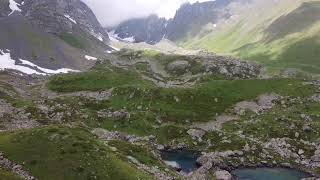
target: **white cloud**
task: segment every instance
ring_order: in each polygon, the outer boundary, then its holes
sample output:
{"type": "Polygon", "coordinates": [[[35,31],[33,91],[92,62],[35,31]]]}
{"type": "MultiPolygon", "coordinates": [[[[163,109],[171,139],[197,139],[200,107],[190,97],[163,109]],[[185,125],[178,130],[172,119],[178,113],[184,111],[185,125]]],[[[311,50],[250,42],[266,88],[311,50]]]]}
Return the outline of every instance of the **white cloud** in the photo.
{"type": "Polygon", "coordinates": [[[105,26],[110,26],[115,25],[121,22],[130,18],[143,17],[155,13],[162,17],[170,18],[174,16],[175,12],[180,6],[182,3],[189,2],[193,3],[197,1],[201,2],[210,0],[81,0],[91,7],[101,23],[105,26]]]}

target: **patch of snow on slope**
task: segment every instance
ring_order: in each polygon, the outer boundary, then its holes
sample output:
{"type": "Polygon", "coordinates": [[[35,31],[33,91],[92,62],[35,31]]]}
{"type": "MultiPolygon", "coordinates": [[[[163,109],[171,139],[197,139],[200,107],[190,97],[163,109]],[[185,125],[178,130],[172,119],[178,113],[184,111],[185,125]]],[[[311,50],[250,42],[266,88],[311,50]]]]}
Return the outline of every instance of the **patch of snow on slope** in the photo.
{"type": "Polygon", "coordinates": [[[87,55],[85,55],[85,58],[88,60],[95,60],[93,61],[98,60],[96,59],[98,58],[87,55]]]}
{"type": "Polygon", "coordinates": [[[77,22],[73,19],[72,19],[70,15],[66,14],[64,16],[69,19],[69,20],[75,24],[77,24],[77,22]]]}
{"type": "Polygon", "coordinates": [[[33,68],[39,69],[41,71],[47,74],[59,74],[64,73],[75,72],[79,72],[78,70],[74,70],[66,68],[63,68],[55,70],[48,69],[40,67],[34,64],[33,63],[26,60],[19,59],[22,63],[22,65],[27,65],[32,67],[33,68]]]}
{"type": "Polygon", "coordinates": [[[120,51],[121,50],[117,48],[110,45],[108,45],[116,51],[120,51]]]}
{"type": "Polygon", "coordinates": [[[109,32],[108,33],[109,37],[112,42],[119,42],[119,40],[117,40],[122,38],[119,38],[117,34],[116,35],[114,30],[109,32]]]}
{"type": "Polygon", "coordinates": [[[121,40],[123,40],[127,42],[133,43],[134,41],[135,43],[135,39],[133,35],[132,37],[128,37],[121,40]]]}
{"type": "Polygon", "coordinates": [[[22,12],[21,11],[21,9],[17,6],[19,5],[20,7],[20,4],[17,3],[13,0],[9,0],[9,6],[12,11],[11,12],[8,16],[9,16],[16,11],[22,12]]]}
{"type": "Polygon", "coordinates": [[[70,69],[64,68],[56,70],[52,70],[44,68],[42,68],[26,60],[19,59],[19,61],[21,61],[20,65],[15,63],[17,62],[11,58],[10,52],[7,52],[7,53],[1,50],[0,51],[0,70],[6,70],[8,69],[20,71],[20,72],[31,75],[31,74],[44,75],[55,74],[73,72],[78,72],[78,71],[70,69]],[[34,70],[37,69],[41,71],[34,70]],[[28,66],[23,66],[26,65],[28,66]],[[31,69],[34,68],[36,69],[31,69]]]}
{"type": "Polygon", "coordinates": [[[95,33],[94,30],[91,29],[90,32],[90,34],[102,42],[103,42],[103,38],[101,34],[100,33],[98,34],[95,33]]]}

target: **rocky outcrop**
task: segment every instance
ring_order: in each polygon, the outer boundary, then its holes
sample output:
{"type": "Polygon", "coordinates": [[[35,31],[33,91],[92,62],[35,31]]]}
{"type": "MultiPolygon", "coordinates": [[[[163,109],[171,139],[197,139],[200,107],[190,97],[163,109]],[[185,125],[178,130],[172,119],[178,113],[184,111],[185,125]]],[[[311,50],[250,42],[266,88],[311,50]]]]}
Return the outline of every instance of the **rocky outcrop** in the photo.
{"type": "Polygon", "coordinates": [[[147,144],[150,143],[155,146],[157,146],[154,142],[156,137],[152,136],[141,137],[133,135],[128,135],[120,132],[114,131],[114,132],[99,128],[97,128],[93,130],[92,133],[99,137],[101,139],[107,141],[116,140],[120,140],[129,142],[134,144],[137,143],[143,143],[147,144]]]}
{"type": "Polygon", "coordinates": [[[171,180],[176,179],[173,177],[168,173],[161,171],[159,168],[155,167],[150,167],[146,165],[139,162],[138,160],[131,156],[127,156],[128,160],[135,165],[140,169],[145,171],[153,175],[156,180],[171,180]]]}
{"type": "Polygon", "coordinates": [[[24,109],[20,108],[16,108],[14,107],[10,104],[0,99],[0,124],[1,126],[0,131],[10,131],[22,129],[28,129],[40,126],[40,123],[39,123],[31,118],[31,114],[26,112],[24,109]]]}
{"type": "Polygon", "coordinates": [[[315,102],[319,102],[320,104],[320,94],[316,94],[314,95],[310,98],[310,99],[315,102]]]}
{"type": "Polygon", "coordinates": [[[275,102],[282,98],[280,96],[276,94],[272,93],[273,94],[266,94],[262,95],[257,98],[257,102],[253,101],[243,101],[236,104],[234,108],[235,113],[242,115],[248,110],[253,112],[257,114],[264,111],[268,110],[275,106],[275,102]]]}
{"type": "Polygon", "coordinates": [[[120,120],[129,119],[130,117],[130,113],[124,110],[115,111],[105,110],[101,110],[97,112],[98,117],[101,118],[111,118],[115,120],[120,120]]]}
{"type": "Polygon", "coordinates": [[[210,162],[214,165],[212,166],[222,166],[225,160],[229,158],[235,157],[239,157],[243,156],[244,153],[241,151],[233,151],[229,150],[231,151],[219,152],[214,152],[206,153],[201,156],[197,159],[197,163],[201,165],[205,165],[206,163],[210,162]]]}
{"type": "Polygon", "coordinates": [[[263,70],[264,71],[262,66],[252,62],[249,62],[238,59],[231,57],[225,56],[211,55],[207,55],[205,56],[200,56],[205,60],[203,63],[207,73],[210,74],[218,74],[223,75],[228,78],[237,78],[242,79],[255,78],[259,77],[263,74],[263,70]]]}
{"type": "Polygon", "coordinates": [[[228,171],[224,170],[218,170],[215,172],[215,176],[217,180],[231,180],[232,178],[232,176],[228,171]]]}
{"type": "Polygon", "coordinates": [[[264,148],[273,150],[275,152],[280,155],[280,156],[288,159],[292,158],[297,159],[295,158],[299,158],[299,155],[291,151],[292,146],[288,143],[286,141],[288,140],[284,138],[272,138],[268,143],[267,141],[264,145],[264,148]]]}
{"type": "Polygon", "coordinates": [[[213,163],[209,162],[203,165],[195,171],[190,175],[186,178],[189,180],[211,180],[212,178],[210,174],[210,169],[212,168],[212,164],[213,163]]]}
{"type": "Polygon", "coordinates": [[[208,132],[217,131],[221,130],[224,123],[225,123],[239,119],[239,117],[235,116],[226,115],[222,115],[217,117],[216,118],[216,119],[212,121],[210,121],[206,123],[198,123],[193,125],[193,127],[196,127],[208,132]]]}
{"type": "Polygon", "coordinates": [[[2,152],[0,152],[0,167],[2,167],[12,171],[12,172],[16,174],[23,179],[28,180],[36,180],[36,178],[31,175],[30,174],[30,173],[24,170],[22,166],[13,162],[6,158],[2,152]]]}
{"type": "Polygon", "coordinates": [[[196,129],[191,129],[187,131],[187,135],[188,133],[192,138],[192,139],[196,140],[200,142],[202,142],[202,138],[206,133],[205,131],[196,129]]]}
{"type": "Polygon", "coordinates": [[[184,61],[180,60],[181,61],[174,61],[168,64],[167,67],[168,71],[175,74],[183,74],[187,72],[187,71],[190,66],[189,62],[188,61],[184,61]]]}

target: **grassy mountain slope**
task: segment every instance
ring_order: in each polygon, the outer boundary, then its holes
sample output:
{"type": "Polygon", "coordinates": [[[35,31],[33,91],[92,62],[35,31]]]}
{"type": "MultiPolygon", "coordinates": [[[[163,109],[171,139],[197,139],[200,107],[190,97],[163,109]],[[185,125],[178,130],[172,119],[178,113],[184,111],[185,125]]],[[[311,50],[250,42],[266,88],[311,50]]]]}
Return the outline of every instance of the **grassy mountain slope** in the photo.
{"type": "Polygon", "coordinates": [[[298,68],[311,73],[319,73],[320,69],[317,67],[319,64],[319,39],[320,25],[319,23],[320,1],[303,1],[299,0],[291,1],[286,0],[282,1],[253,1],[253,4],[241,7],[240,5],[229,8],[235,13],[234,17],[224,22],[218,23],[216,28],[212,28],[204,27],[197,37],[191,38],[187,38],[181,41],[180,45],[188,48],[197,49],[201,48],[220,53],[233,55],[252,60],[255,60],[270,66],[272,69],[293,68],[298,68]]]}
{"type": "MultiPolygon", "coordinates": [[[[24,165],[26,169],[39,179],[55,180],[58,179],[66,179],[70,180],[75,179],[120,179],[124,180],[137,179],[151,179],[153,178],[131,166],[126,161],[122,160],[113,152],[101,143],[96,140],[90,132],[77,128],[74,129],[62,127],[56,127],[49,127],[12,133],[4,133],[0,134],[0,147],[7,157],[16,162],[24,165]]],[[[0,175],[5,172],[0,171],[0,175]]],[[[6,175],[11,178],[10,174],[6,175]]],[[[14,176],[11,177],[14,180],[14,176]]]]}

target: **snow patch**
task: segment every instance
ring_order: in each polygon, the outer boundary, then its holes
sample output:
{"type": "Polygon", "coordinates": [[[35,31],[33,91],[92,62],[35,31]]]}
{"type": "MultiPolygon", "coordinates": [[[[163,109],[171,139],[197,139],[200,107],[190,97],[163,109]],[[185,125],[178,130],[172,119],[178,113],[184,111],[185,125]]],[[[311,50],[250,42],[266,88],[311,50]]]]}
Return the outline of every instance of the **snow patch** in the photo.
{"type": "Polygon", "coordinates": [[[77,24],[77,22],[73,19],[72,19],[70,15],[66,14],[64,16],[69,19],[69,20],[75,24],[77,24]]]}
{"type": "Polygon", "coordinates": [[[180,169],[181,168],[179,164],[175,161],[164,161],[164,163],[168,166],[172,167],[173,168],[180,169]]]}
{"type": "Polygon", "coordinates": [[[134,41],[135,43],[135,39],[133,35],[132,37],[128,37],[121,40],[123,40],[127,42],[133,43],[134,41]]]}
{"type": "MultiPolygon", "coordinates": [[[[124,41],[122,42],[134,43],[135,41],[135,40],[134,36],[129,37],[125,38],[118,37],[120,36],[114,32],[116,31],[112,30],[114,31],[109,31],[108,34],[111,41],[115,42],[124,41]]],[[[128,33],[125,34],[128,35],[128,33]]]]}
{"type": "Polygon", "coordinates": [[[19,61],[22,63],[17,64],[16,61],[11,58],[10,51],[7,52],[7,53],[1,50],[0,51],[0,70],[4,70],[8,69],[20,71],[20,72],[31,75],[31,74],[44,75],[56,74],[74,72],[78,72],[80,71],[64,68],[56,70],[53,70],[40,67],[26,60],[19,59],[19,61]]]}
{"type": "Polygon", "coordinates": [[[120,48],[119,50],[118,48],[108,45],[116,51],[120,51],[120,48]]]}
{"type": "Polygon", "coordinates": [[[98,58],[87,55],[85,55],[85,58],[90,61],[91,60],[92,61],[93,60],[94,61],[98,59],[98,58]]]}
{"type": "Polygon", "coordinates": [[[11,12],[8,16],[9,16],[15,12],[16,11],[22,12],[21,11],[21,9],[17,6],[19,5],[20,7],[20,4],[17,3],[13,0],[9,0],[9,6],[12,11],[11,12]]]}
{"type": "Polygon", "coordinates": [[[91,29],[90,32],[91,35],[94,36],[94,37],[102,42],[103,42],[103,38],[101,33],[97,34],[95,33],[93,29],[91,29]]]}
{"type": "Polygon", "coordinates": [[[108,33],[109,37],[112,42],[119,42],[119,40],[117,40],[122,38],[119,38],[117,34],[116,35],[114,30],[109,32],[108,33]]]}

